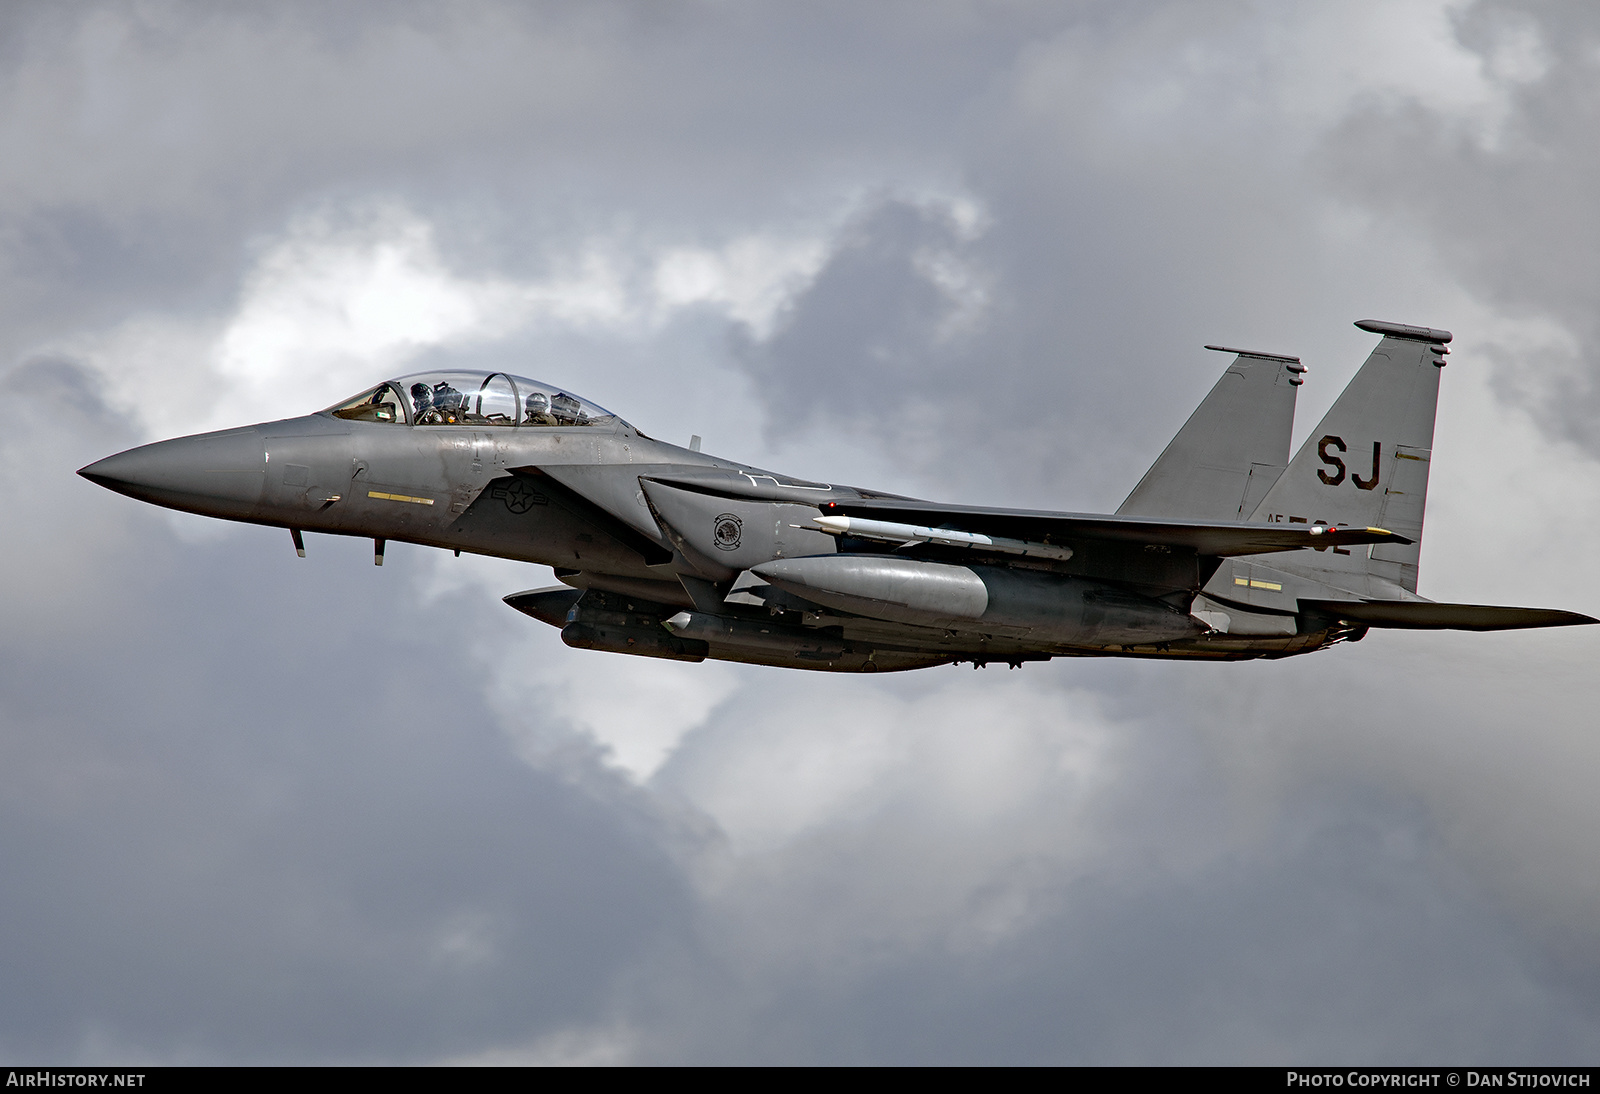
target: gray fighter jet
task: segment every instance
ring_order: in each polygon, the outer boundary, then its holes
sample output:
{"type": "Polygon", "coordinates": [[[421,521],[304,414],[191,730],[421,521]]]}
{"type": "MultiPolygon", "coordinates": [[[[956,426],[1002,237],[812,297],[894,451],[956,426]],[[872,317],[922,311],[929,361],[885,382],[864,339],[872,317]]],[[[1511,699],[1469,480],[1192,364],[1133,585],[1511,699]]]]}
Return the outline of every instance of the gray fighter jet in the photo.
{"type": "Polygon", "coordinates": [[[616,415],[560,387],[502,372],[437,371],[387,381],[331,408],[303,417],[166,441],[116,454],[81,470],[86,479],[148,502],[210,516],[286,528],[303,557],[305,531],[373,538],[378,565],[389,539],[552,566],[562,586],[507,595],[509,605],[558,629],[571,647],[692,661],[708,658],[805,669],[862,672],[1098,655],[1228,660],[1295,655],[1362,638],[1373,628],[1495,630],[1598,622],[1567,611],[1430,602],[1415,592],[1438,387],[1451,333],[1429,328],[1362,320],[1382,341],[1293,459],[1288,444],[1302,367],[1297,358],[1238,350],[1219,382],[1114,516],[948,505],[780,475],[649,438],[616,415]]]}

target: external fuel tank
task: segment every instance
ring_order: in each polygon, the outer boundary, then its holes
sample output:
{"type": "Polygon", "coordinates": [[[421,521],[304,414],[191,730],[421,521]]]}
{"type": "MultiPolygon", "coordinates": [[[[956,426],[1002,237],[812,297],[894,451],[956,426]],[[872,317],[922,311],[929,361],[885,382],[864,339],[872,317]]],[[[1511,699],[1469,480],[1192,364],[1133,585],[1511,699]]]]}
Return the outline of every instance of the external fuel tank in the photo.
{"type": "Polygon", "coordinates": [[[1066,646],[1149,645],[1194,638],[1207,630],[1184,610],[1109,584],[1047,571],[980,565],[962,565],[874,555],[846,554],[774,560],[754,567],[752,572],[772,585],[817,604],[867,617],[917,625],[993,632],[1028,637],[1066,646]]]}

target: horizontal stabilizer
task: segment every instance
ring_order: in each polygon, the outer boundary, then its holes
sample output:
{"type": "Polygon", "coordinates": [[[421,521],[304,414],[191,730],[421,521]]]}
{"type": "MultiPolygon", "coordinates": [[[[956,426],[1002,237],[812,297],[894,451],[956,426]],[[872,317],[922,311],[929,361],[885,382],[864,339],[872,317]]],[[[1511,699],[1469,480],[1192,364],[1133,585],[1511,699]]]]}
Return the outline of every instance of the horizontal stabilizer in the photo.
{"type": "Polygon", "coordinates": [[[819,507],[824,516],[867,517],[876,520],[893,519],[899,522],[1067,546],[1091,540],[1170,548],[1218,557],[1380,543],[1411,543],[1409,539],[1382,528],[1356,528],[1297,523],[1196,522],[988,508],[881,499],[861,499],[841,502],[823,502],[819,507]]]}
{"type": "Polygon", "coordinates": [[[1311,609],[1370,627],[1397,629],[1451,629],[1485,631],[1593,624],[1600,620],[1569,611],[1515,607],[1424,602],[1380,601],[1334,601],[1301,599],[1299,603],[1302,609],[1311,609]]]}

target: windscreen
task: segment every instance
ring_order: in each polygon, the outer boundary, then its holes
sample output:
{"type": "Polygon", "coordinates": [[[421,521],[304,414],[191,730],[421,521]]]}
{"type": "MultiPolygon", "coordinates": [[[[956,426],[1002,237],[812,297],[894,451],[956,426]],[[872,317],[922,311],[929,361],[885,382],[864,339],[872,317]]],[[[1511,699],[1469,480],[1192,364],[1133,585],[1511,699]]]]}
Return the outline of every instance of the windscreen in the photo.
{"type": "Polygon", "coordinates": [[[560,387],[525,377],[504,373],[484,373],[455,370],[408,375],[392,383],[409,397],[415,425],[447,425],[549,427],[578,427],[615,426],[621,420],[607,410],[560,387]]]}
{"type": "Polygon", "coordinates": [[[421,426],[613,428],[623,421],[600,406],[558,386],[509,373],[466,370],[444,370],[409,375],[377,386],[332,407],[326,412],[347,420],[404,423],[421,426]]]}

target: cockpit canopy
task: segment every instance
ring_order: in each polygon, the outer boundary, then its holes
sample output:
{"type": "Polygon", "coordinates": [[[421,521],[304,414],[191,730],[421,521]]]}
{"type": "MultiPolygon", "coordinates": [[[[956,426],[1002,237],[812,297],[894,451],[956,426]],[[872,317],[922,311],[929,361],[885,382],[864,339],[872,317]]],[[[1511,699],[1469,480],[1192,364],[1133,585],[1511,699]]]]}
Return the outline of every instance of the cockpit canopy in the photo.
{"type": "Polygon", "coordinates": [[[336,418],[426,426],[513,427],[617,427],[623,420],[601,407],[553,385],[508,373],[467,370],[449,370],[413,374],[386,382],[328,409],[336,418]]]}

